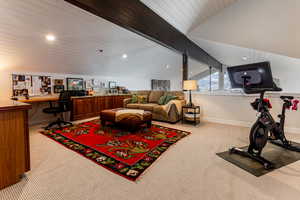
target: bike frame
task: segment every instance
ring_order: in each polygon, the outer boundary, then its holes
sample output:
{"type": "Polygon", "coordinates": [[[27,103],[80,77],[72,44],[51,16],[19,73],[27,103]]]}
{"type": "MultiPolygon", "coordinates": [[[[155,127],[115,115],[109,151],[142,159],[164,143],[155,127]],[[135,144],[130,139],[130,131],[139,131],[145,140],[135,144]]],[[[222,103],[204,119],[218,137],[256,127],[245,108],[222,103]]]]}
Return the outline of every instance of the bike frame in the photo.
{"type": "Polygon", "coordinates": [[[264,96],[265,92],[262,92],[260,95],[260,100],[258,109],[259,115],[257,120],[266,127],[268,131],[272,130],[276,125],[276,122],[272,116],[269,111],[269,109],[267,105],[264,105],[264,96]]]}
{"type": "Polygon", "coordinates": [[[284,102],[282,109],[281,115],[279,115],[280,119],[280,122],[278,123],[276,122],[271,114],[270,114],[268,106],[264,105],[264,96],[265,92],[262,92],[260,96],[260,102],[258,110],[259,112],[259,116],[257,120],[259,122],[263,125],[265,126],[269,133],[268,134],[271,132],[275,135],[276,139],[280,139],[283,143],[288,145],[289,144],[285,136],[284,128],[285,120],[286,109],[290,106],[290,104],[286,99],[284,102]],[[278,124],[280,125],[278,127],[277,123],[278,124]]]}

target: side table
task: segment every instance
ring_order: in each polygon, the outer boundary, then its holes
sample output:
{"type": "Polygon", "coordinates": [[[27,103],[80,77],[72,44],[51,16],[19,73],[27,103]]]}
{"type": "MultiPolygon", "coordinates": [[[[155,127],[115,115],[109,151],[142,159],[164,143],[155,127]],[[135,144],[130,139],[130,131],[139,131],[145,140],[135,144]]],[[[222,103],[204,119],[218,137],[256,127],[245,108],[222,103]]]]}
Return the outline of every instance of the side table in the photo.
{"type": "Polygon", "coordinates": [[[182,123],[188,123],[186,122],[193,123],[195,125],[199,124],[200,122],[200,106],[183,106],[182,109],[182,123]]]}

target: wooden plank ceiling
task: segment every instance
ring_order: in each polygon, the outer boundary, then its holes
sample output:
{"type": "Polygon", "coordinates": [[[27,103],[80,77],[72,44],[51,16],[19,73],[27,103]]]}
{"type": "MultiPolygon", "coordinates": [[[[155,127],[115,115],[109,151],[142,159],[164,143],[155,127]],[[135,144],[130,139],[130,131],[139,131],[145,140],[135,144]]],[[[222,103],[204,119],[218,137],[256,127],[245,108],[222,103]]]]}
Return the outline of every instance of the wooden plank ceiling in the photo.
{"type": "Polygon", "coordinates": [[[65,0],[70,3],[109,21],[141,35],[166,47],[181,53],[187,53],[191,57],[201,62],[218,69],[221,69],[222,64],[198,46],[165,20],[138,0],[65,0]]]}
{"type": "Polygon", "coordinates": [[[180,31],[185,34],[189,36],[189,33],[203,23],[204,23],[212,17],[217,15],[226,8],[237,2],[237,0],[141,0],[144,4],[150,8],[156,13],[180,31]]]}

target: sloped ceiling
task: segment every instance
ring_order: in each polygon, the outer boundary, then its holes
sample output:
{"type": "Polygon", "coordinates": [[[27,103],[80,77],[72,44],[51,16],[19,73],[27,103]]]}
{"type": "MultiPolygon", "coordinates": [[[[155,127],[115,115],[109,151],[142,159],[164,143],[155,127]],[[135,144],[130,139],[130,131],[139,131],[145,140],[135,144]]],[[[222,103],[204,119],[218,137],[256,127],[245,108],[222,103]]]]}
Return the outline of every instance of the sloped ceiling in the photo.
{"type": "Polygon", "coordinates": [[[299,85],[300,85],[299,73],[300,59],[288,57],[283,55],[276,54],[252,49],[244,48],[232,45],[200,39],[197,39],[196,43],[198,43],[202,48],[222,62],[228,66],[232,66],[258,62],[269,61],[271,64],[271,66],[273,77],[277,79],[277,83],[283,90],[283,92],[292,93],[299,93],[300,89],[299,85]],[[241,59],[244,57],[248,59],[241,59]]]}
{"type": "Polygon", "coordinates": [[[182,33],[186,34],[202,23],[208,18],[217,14],[223,9],[229,5],[237,1],[238,0],[141,0],[142,2],[163,18],[176,28],[182,32],[182,33]]]}
{"type": "Polygon", "coordinates": [[[195,41],[200,38],[243,47],[284,55],[295,58],[300,58],[300,28],[299,24],[300,14],[300,0],[290,0],[286,1],[278,0],[240,0],[223,10],[219,14],[212,17],[207,20],[195,29],[189,34],[190,38],[195,41]]]}
{"type": "Polygon", "coordinates": [[[178,75],[182,61],[181,56],[142,37],[117,26],[105,20],[90,14],[62,0],[0,0],[0,67],[15,71],[26,71],[76,74],[110,76],[139,76],[157,77],[168,74],[167,76],[178,75]],[[50,43],[45,40],[45,35],[49,33],[56,35],[57,39],[54,43],[50,43]],[[129,54],[127,60],[121,58],[123,53],[129,54]],[[103,53],[96,52],[99,49],[104,49],[103,53]],[[166,65],[171,66],[166,70],[166,65]]]}
{"type": "Polygon", "coordinates": [[[256,50],[252,49],[244,48],[217,42],[210,41],[202,39],[195,39],[195,42],[199,45],[205,50],[213,56],[217,58],[221,62],[225,65],[230,66],[241,65],[249,63],[254,63],[259,62],[268,61],[272,58],[271,53],[256,50]]]}

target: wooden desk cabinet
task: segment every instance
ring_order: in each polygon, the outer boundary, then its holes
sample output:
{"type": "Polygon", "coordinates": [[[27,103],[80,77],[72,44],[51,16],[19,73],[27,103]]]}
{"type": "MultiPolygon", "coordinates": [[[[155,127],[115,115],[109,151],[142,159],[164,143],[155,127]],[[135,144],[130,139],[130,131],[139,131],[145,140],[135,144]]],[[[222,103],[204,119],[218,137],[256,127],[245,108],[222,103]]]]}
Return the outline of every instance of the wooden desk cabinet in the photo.
{"type": "Polygon", "coordinates": [[[27,104],[10,101],[5,102],[0,102],[0,189],[1,189],[16,183],[21,180],[22,175],[26,172],[30,170],[30,161],[29,140],[28,117],[28,109],[31,109],[31,106],[27,104]]]}
{"type": "Polygon", "coordinates": [[[89,118],[94,116],[94,109],[95,105],[94,104],[96,103],[96,99],[93,97],[92,97],[80,98],[73,99],[72,114],[72,120],[77,120],[82,119],[89,118]]]}
{"type": "Polygon", "coordinates": [[[114,96],[101,96],[89,97],[73,98],[73,104],[71,114],[71,119],[72,121],[85,119],[93,117],[99,116],[101,111],[107,109],[119,108],[123,107],[123,100],[132,96],[130,95],[118,95],[114,96]]]}

